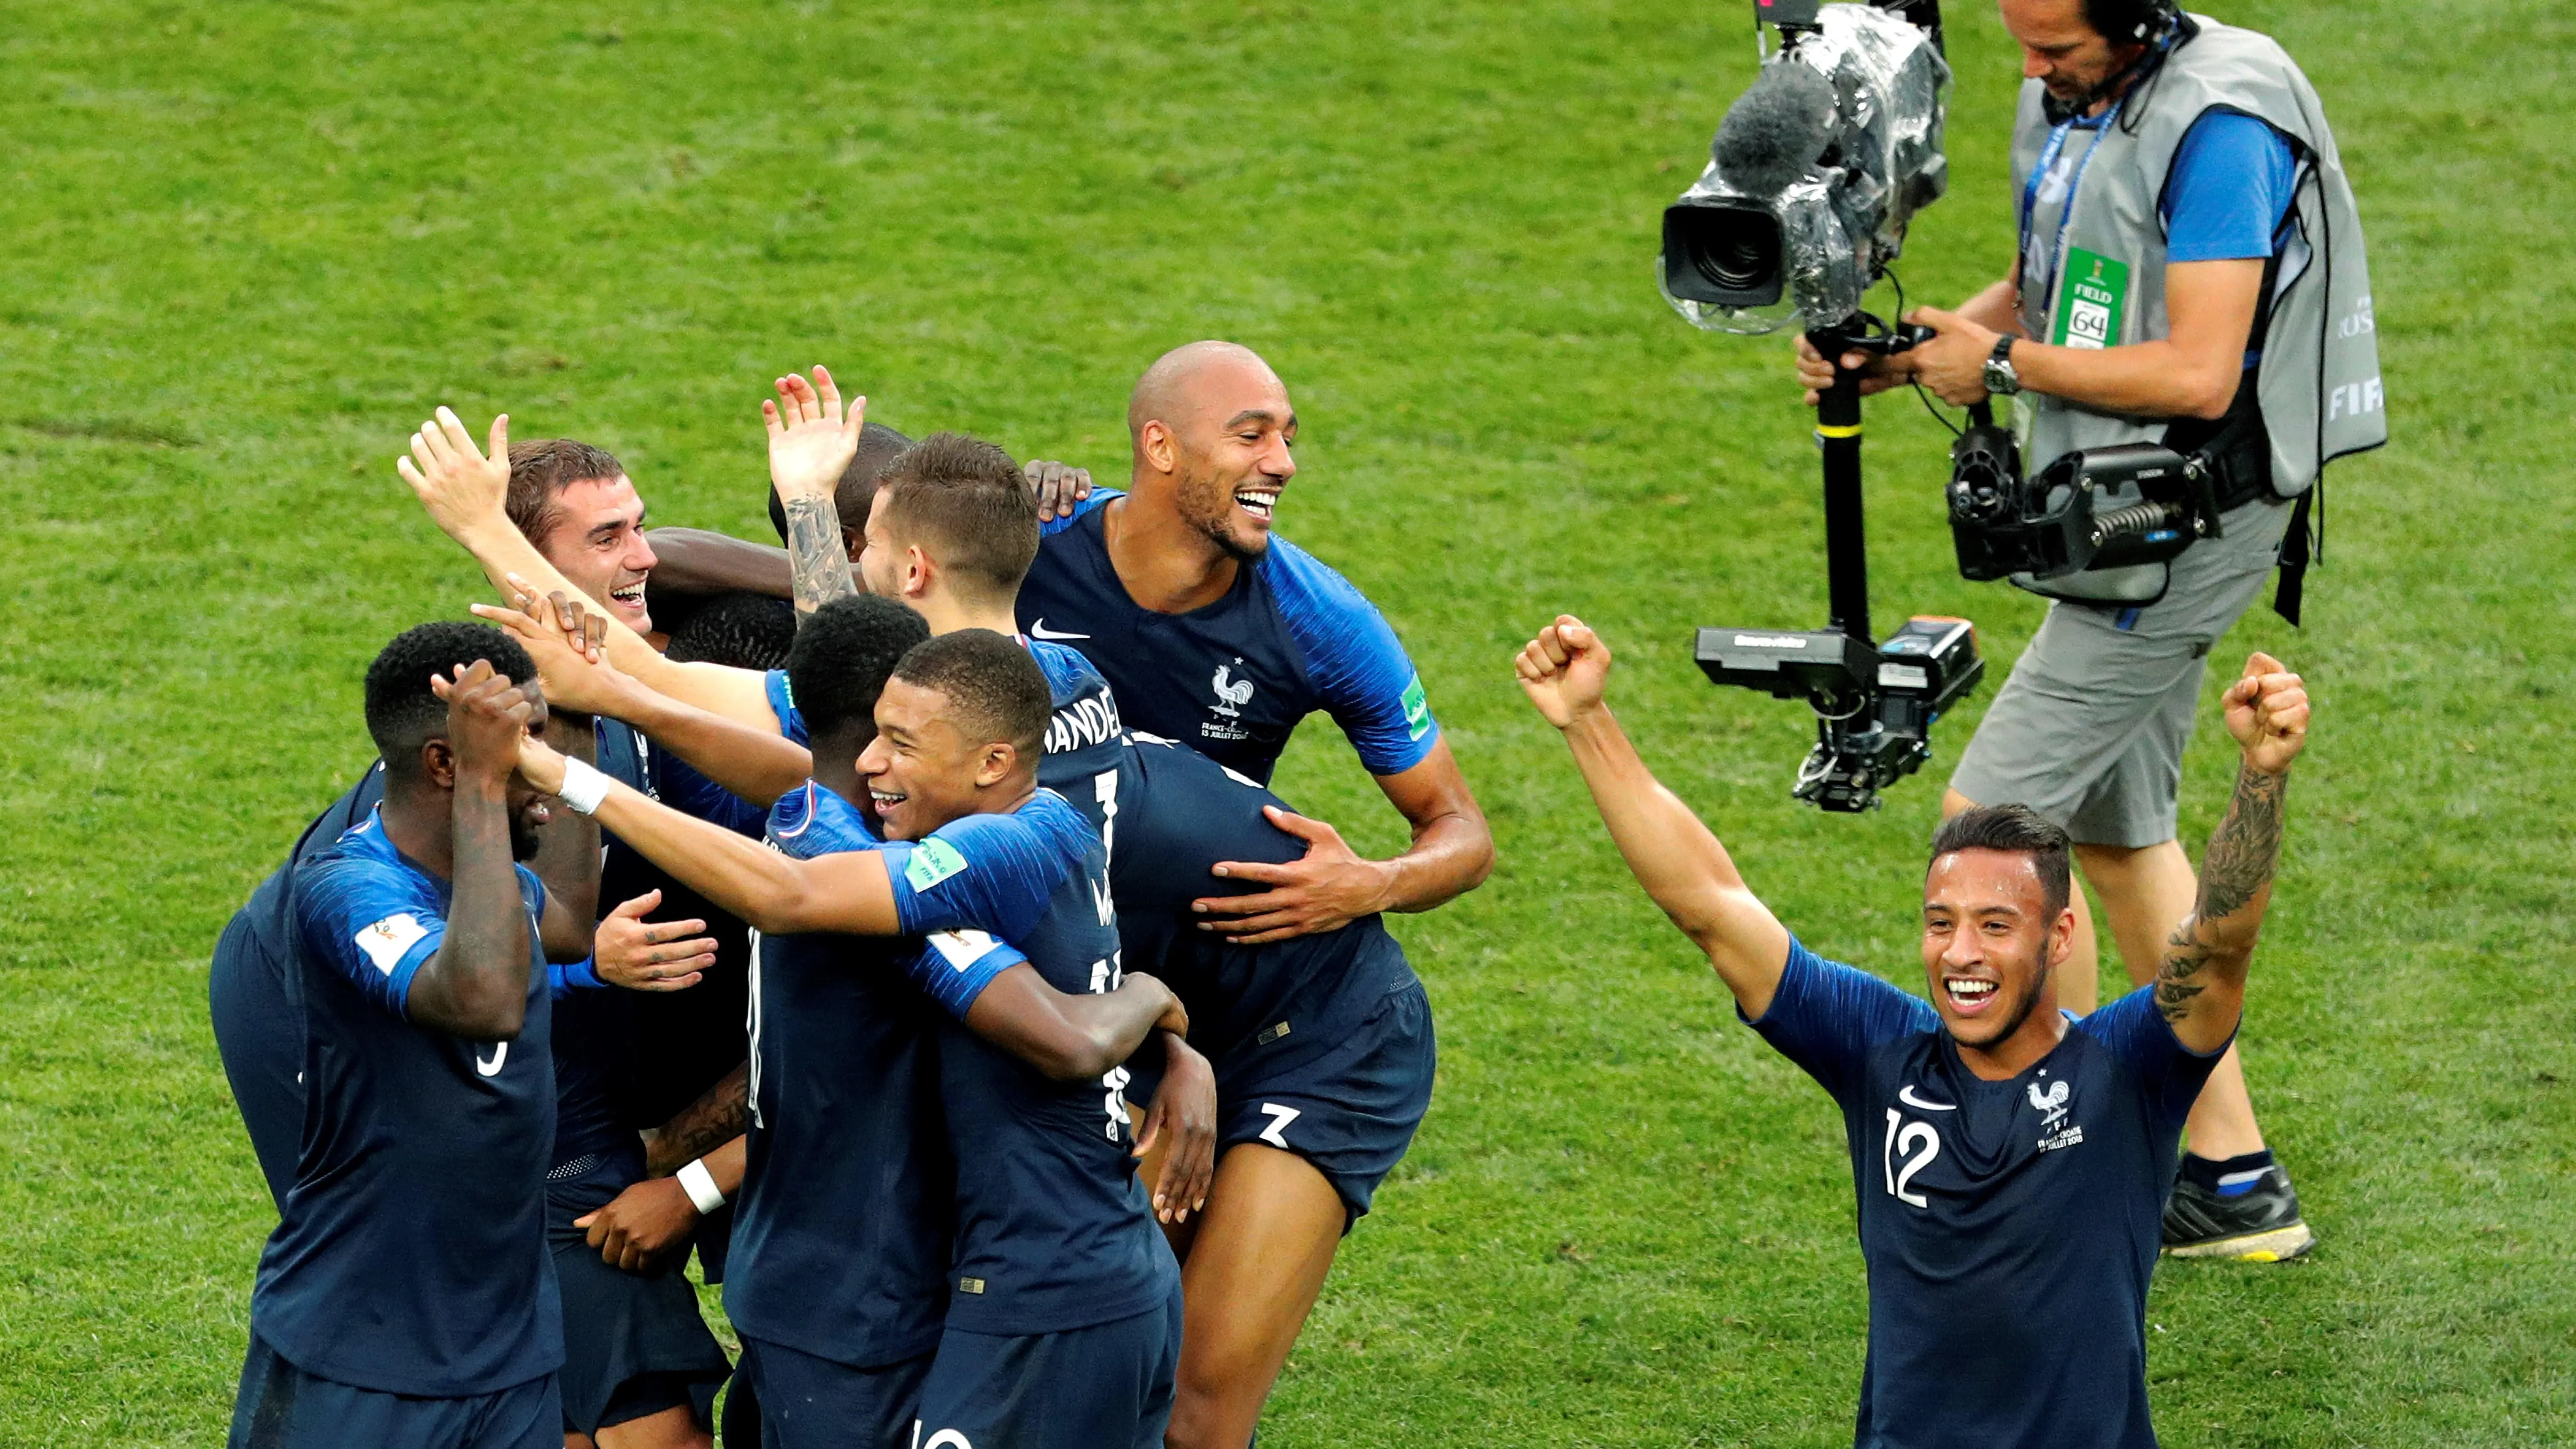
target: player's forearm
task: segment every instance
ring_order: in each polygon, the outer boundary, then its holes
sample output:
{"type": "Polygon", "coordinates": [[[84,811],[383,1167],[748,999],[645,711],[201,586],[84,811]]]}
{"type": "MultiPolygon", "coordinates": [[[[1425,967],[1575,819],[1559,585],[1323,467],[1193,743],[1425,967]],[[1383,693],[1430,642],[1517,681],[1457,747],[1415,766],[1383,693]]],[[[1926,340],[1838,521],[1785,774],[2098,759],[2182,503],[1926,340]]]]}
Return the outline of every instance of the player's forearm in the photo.
{"type": "Polygon", "coordinates": [[[876,935],[901,934],[883,859],[874,852],[856,852],[810,861],[796,860],[724,828],[671,809],[620,783],[612,782],[595,816],[618,838],[713,903],[766,934],[801,934],[817,932],[876,935]]]}
{"type": "Polygon", "coordinates": [[[646,1135],[647,1172],[656,1177],[669,1175],[690,1160],[704,1156],[743,1136],[749,1125],[748,1061],[738,1066],[655,1132],[646,1135]]]}
{"type": "Polygon", "coordinates": [[[1490,875],[1494,858],[1491,830],[1471,799],[1463,808],[1452,808],[1414,823],[1413,844],[1404,854],[1384,863],[1389,873],[1385,910],[1397,912],[1429,911],[1481,885],[1490,875]]]}
{"type": "Polygon", "coordinates": [[[2171,933],[2154,985],[2156,1005],[2185,1045],[2200,1051],[2216,1050],[2232,1033],[2240,1017],[2247,974],[2277,868],[2286,777],[2241,767],[2235,793],[2203,859],[2195,911],[2171,933]]]}
{"type": "Polygon", "coordinates": [[[788,497],[781,503],[786,520],[792,596],[799,615],[810,614],[827,602],[856,594],[835,500],[827,495],[788,497]]]}
{"type": "Polygon", "coordinates": [[[746,800],[766,807],[802,784],[812,771],[811,752],[770,729],[764,730],[672,698],[630,679],[614,696],[614,716],[647,735],[656,746],[678,756],[714,782],[746,800]]]}
{"type": "Polygon", "coordinates": [[[527,917],[515,869],[505,783],[460,773],[452,803],[452,893],[444,937],[436,952],[418,968],[410,985],[406,1013],[416,1023],[476,1041],[513,1041],[522,1029],[531,970],[527,917]]]}
{"type": "Polygon", "coordinates": [[[994,978],[976,998],[964,1021],[970,1030],[1054,1080],[1075,1081],[1097,1078],[1132,1055],[1171,1006],[1170,990],[1149,976],[1133,976],[1113,993],[1072,995],[1054,990],[1033,967],[1022,962],[994,978]]]}
{"type": "Polygon", "coordinates": [[[1786,955],[1787,932],[1751,894],[1722,844],[1697,816],[1649,772],[1605,704],[1581,717],[1563,732],[1610,835],[1639,884],[1677,927],[1708,955],[1748,1013],[1757,1017],[1766,1009],[1786,955]]]}
{"type": "Polygon", "coordinates": [[[788,557],[783,549],[703,529],[668,527],[646,531],[657,558],[649,583],[650,593],[701,596],[731,592],[749,592],[783,599],[791,597],[788,557]]]}

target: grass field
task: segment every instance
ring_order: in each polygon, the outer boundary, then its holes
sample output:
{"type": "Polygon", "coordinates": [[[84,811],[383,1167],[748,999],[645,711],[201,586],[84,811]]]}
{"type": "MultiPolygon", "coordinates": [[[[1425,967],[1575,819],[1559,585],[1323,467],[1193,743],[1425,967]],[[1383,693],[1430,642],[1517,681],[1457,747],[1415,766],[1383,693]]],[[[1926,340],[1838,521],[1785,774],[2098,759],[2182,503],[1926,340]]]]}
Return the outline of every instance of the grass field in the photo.
{"type": "MultiPolygon", "coordinates": [[[[1307,428],[1281,528],[1349,573],[1397,622],[1497,830],[1501,865],[1475,896],[1399,926],[1439,1012],[1443,1076],[1417,1147],[1349,1244],[1265,1421],[1265,1446],[1846,1444],[1866,1308],[1839,1127],[1829,1100],[1741,1028],[1708,970],[1627,881],[1562,754],[1510,685],[1507,652],[1559,607],[1585,612],[1622,650],[1616,698],[1650,758],[1716,825],[1774,908],[1813,944],[1920,989],[1910,919],[1940,776],[1908,782],[1876,817],[1826,819],[1786,798],[1804,713],[1702,684],[1685,652],[1694,623],[1820,624],[1824,592],[1812,456],[1781,342],[1694,335],[1654,295],[1655,221],[1753,64],[1735,3],[1034,5],[39,4],[0,0],[0,599],[0,1214],[18,1245],[0,1271],[0,1444],[217,1444],[224,1435],[257,1247],[272,1221],[206,1026],[205,963],[223,920],[369,755],[358,720],[359,673],[387,636],[476,597],[474,574],[418,514],[389,460],[432,405],[606,444],[628,461],[660,520],[764,534],[757,399],[775,372],[825,360],[903,429],[969,428],[1014,450],[1123,472],[1122,400],[1142,363],[1178,340],[1223,335],[1262,349],[1290,383],[1307,428]]],[[[2525,1445],[2576,1441],[2576,1065],[2569,981],[2572,618],[2565,197],[2576,193],[2576,107],[2562,85],[2576,21],[2558,0],[2259,2],[2224,14],[2282,36],[2327,97],[2369,224],[2396,444],[2334,472],[2328,552],[2304,632],[2253,616],[2219,652],[2262,646],[2304,668],[2322,704],[2244,1038],[2255,1098],[2325,1240],[2290,1267],[2167,1266],[2151,1299],[2153,1400],[2170,1445],[2525,1445]]],[[[1873,404],[1871,500],[1879,613],[1969,613],[2000,667],[2038,622],[2035,600],[1956,579],[1932,488],[1946,435],[1900,396],[1873,404]]],[[[2003,158],[2015,63],[1990,7],[1954,14],[1953,196],[1920,221],[1904,275],[1917,298],[1954,300],[2002,268],[2012,247],[2003,158]]],[[[1400,830],[1326,723],[1291,751],[1283,791],[1383,851],[1400,830]]],[[[2196,850],[2231,768],[2212,728],[2190,756],[2183,830],[2196,850]]],[[[1944,772],[1983,702],[1941,729],[1944,772]]]]}

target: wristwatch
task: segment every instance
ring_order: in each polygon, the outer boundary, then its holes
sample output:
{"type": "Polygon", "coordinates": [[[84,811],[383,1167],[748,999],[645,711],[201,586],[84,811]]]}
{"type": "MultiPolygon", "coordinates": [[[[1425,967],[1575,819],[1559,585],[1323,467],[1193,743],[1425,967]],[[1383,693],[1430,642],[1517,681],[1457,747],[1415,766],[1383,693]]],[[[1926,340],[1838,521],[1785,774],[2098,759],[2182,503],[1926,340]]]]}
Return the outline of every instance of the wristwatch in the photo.
{"type": "Polygon", "coordinates": [[[2008,396],[2017,395],[2023,387],[2012,364],[2010,354],[2017,337],[2008,333],[2000,336],[1988,358],[1982,366],[1982,381],[1989,394],[2008,396]]]}

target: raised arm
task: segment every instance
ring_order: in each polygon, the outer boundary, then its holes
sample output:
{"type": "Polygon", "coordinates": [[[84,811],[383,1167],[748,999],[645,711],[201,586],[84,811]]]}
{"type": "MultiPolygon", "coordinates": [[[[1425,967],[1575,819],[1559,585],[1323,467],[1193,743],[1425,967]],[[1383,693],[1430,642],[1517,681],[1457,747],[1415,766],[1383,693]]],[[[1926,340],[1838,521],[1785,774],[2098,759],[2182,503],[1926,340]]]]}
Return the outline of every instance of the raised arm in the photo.
{"type": "Polygon", "coordinates": [[[510,681],[479,660],[458,673],[449,692],[448,740],[453,759],[451,899],[442,942],[411,979],[406,1009],[413,1022],[475,1041],[513,1041],[522,1029],[531,975],[529,925],[512,849],[507,793],[522,741],[534,743],[526,730],[534,706],[510,681]]]}
{"type": "Polygon", "coordinates": [[[763,417],[768,431],[771,474],[786,520],[792,596],[799,615],[809,614],[831,600],[856,594],[834,491],[856,451],[864,420],[865,397],[853,399],[844,416],[840,395],[827,369],[816,366],[812,384],[794,374],[777,380],[778,401],[763,401],[763,417]]]}
{"type": "Polygon", "coordinates": [[[2156,1002],[2179,1042],[2204,1055],[2224,1047],[2239,1023],[2249,965],[2269,902],[2281,846],[2287,773],[2305,743],[2311,708],[2301,677],[2258,651],[2224,697],[2225,723],[2244,753],[2227,813],[2209,841],[2201,867],[2195,910],[2171,935],[2155,983],[2156,1002]]]}
{"type": "MultiPolygon", "coordinates": [[[[710,901],[765,934],[829,932],[859,935],[903,934],[883,856],[870,850],[798,860],[716,825],[662,805],[632,788],[591,771],[586,778],[604,792],[589,813],[622,841],[710,901]]],[[[522,743],[519,768],[537,788],[562,795],[569,774],[563,757],[533,737],[522,743]]]]}
{"type": "Polygon", "coordinates": [[[650,575],[648,599],[658,595],[705,596],[739,591],[785,599],[791,597],[787,554],[781,547],[744,540],[713,530],[668,526],[647,530],[646,536],[658,560],[650,575]]]}
{"type": "MultiPolygon", "coordinates": [[[[438,527],[474,557],[503,598],[558,592],[574,598],[581,594],[511,523],[504,509],[509,476],[506,414],[496,417],[489,432],[489,455],[480,450],[453,411],[443,407],[411,437],[411,456],[397,460],[397,469],[438,527]]],[[[621,669],[661,693],[757,728],[779,731],[760,673],[704,663],[673,663],[637,634],[611,617],[604,644],[607,656],[621,669]]]]}
{"type": "Polygon", "coordinates": [[[1790,934],[1747,887],[1715,835],[1646,769],[1603,699],[1611,660],[1608,648],[1589,627],[1571,615],[1561,615],[1522,650],[1514,663],[1521,685],[1542,716],[1563,733],[1614,842],[1646,892],[1684,934],[1703,950],[1748,1017],[1759,1020],[1767,1012],[1786,965],[1790,934]]]}

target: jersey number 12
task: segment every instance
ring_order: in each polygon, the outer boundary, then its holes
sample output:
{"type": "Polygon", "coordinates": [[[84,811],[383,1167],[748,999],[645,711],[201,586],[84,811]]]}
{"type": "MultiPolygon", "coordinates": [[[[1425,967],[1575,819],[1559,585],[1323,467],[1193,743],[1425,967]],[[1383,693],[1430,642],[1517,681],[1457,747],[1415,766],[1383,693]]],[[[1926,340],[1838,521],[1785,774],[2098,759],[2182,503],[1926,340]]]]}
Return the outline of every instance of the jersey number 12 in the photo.
{"type": "Polygon", "coordinates": [[[1940,1140],[1933,1126],[1922,1122],[1904,1123],[1897,1109],[1886,1110],[1886,1129],[1882,1157],[1884,1189],[1903,1203],[1919,1208],[1928,1208],[1928,1199],[1920,1193],[1909,1190],[1912,1179],[1939,1156],[1940,1140]]]}

